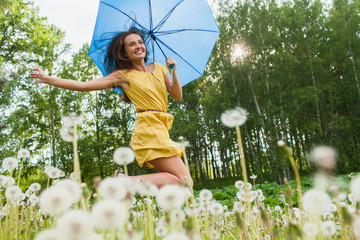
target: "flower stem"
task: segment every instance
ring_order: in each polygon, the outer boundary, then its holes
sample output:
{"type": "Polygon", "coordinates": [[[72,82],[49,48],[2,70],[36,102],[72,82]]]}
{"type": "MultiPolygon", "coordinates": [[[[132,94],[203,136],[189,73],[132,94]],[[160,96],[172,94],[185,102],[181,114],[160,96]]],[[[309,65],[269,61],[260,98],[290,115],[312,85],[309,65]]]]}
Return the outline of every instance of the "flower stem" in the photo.
{"type": "Polygon", "coordinates": [[[76,123],[73,127],[73,148],[74,166],[75,179],[80,185],[81,183],[81,178],[80,165],[78,153],[77,138],[77,127],[76,123]]]}
{"type": "Polygon", "coordinates": [[[23,159],[24,161],[23,157],[20,164],[19,174],[18,177],[17,185],[18,187],[20,182],[21,176],[21,175],[23,164],[23,159]]]}

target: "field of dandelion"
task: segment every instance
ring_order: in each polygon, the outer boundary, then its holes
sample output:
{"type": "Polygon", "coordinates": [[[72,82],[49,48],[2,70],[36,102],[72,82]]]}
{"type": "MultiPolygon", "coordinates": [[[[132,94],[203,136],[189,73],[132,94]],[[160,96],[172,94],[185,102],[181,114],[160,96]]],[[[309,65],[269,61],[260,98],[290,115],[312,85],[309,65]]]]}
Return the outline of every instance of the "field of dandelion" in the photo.
{"type": "MultiPolygon", "coordinates": [[[[186,185],[167,185],[159,188],[154,185],[127,177],[127,165],[134,161],[134,152],[129,148],[124,147],[114,150],[114,162],[122,166],[125,174],[121,177],[94,178],[94,189],[82,182],[77,149],[77,125],[82,119],[74,115],[63,118],[64,126],[62,131],[64,140],[72,142],[74,150],[73,173],[65,173],[59,169],[51,166],[45,167],[43,173],[48,179],[46,187],[34,182],[24,187],[21,176],[23,160],[30,157],[30,152],[25,149],[19,149],[17,157],[8,157],[2,160],[3,173],[0,177],[1,194],[0,209],[1,226],[0,233],[1,239],[34,239],[38,240],[91,239],[117,240],[148,239],[182,240],[193,239],[360,239],[360,174],[354,173],[335,177],[332,173],[336,164],[336,152],[331,148],[324,146],[314,148],[310,156],[317,170],[311,177],[300,177],[289,147],[281,139],[277,144],[293,167],[295,179],[289,181],[285,179],[282,185],[266,182],[258,185],[256,175],[247,176],[246,168],[242,167],[242,178],[230,185],[209,190],[205,188],[195,191],[186,185]]],[[[222,122],[229,127],[234,127],[237,133],[241,159],[245,161],[242,147],[240,127],[246,120],[245,110],[237,108],[222,114],[222,122]]],[[[185,163],[188,167],[186,155],[187,142],[183,140],[178,143],[183,149],[185,163]]]]}

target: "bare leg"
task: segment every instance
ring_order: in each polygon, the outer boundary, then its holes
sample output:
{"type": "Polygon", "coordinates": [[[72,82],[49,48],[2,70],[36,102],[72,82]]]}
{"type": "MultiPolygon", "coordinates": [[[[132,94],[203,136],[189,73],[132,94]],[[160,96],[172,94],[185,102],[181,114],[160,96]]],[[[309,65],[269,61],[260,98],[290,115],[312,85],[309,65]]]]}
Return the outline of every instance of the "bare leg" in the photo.
{"type": "Polygon", "coordinates": [[[175,156],[163,158],[159,158],[149,162],[159,171],[158,173],[148,174],[136,176],[130,176],[133,180],[140,179],[143,181],[151,183],[156,185],[160,187],[167,184],[173,184],[182,185],[185,177],[187,177],[187,180],[189,187],[193,187],[193,181],[188,175],[188,171],[185,165],[179,156],[175,154],[175,156]]]}

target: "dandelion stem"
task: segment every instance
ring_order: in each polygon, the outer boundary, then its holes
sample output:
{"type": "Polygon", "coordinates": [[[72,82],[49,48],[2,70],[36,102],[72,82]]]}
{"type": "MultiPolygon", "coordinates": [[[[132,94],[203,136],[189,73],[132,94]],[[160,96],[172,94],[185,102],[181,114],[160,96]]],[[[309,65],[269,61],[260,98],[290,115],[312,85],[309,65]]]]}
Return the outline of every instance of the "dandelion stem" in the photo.
{"type": "Polygon", "coordinates": [[[18,177],[17,186],[19,186],[21,175],[23,164],[24,158],[22,158],[20,165],[19,173],[18,177]]]}
{"type": "Polygon", "coordinates": [[[128,176],[128,173],[127,164],[124,164],[124,170],[125,176],[128,176]]]}
{"type": "Polygon", "coordinates": [[[78,153],[77,148],[78,150],[77,141],[77,126],[78,125],[74,124],[73,129],[74,134],[73,137],[73,148],[74,166],[75,180],[78,181],[79,185],[81,183],[81,179],[80,166],[78,153]]]}

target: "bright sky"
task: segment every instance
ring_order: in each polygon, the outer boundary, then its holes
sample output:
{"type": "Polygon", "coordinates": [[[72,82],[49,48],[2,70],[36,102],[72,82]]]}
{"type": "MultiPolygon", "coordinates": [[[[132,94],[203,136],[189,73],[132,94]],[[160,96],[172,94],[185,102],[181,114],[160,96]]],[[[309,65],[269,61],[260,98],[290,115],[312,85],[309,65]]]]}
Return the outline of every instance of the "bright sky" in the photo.
{"type": "Polygon", "coordinates": [[[66,33],[65,42],[72,44],[72,51],[76,52],[82,45],[86,42],[90,43],[91,41],[96,19],[99,2],[99,0],[32,0],[35,5],[39,7],[40,15],[48,18],[49,23],[53,24],[60,28],[66,33]]]}
{"type": "MultiPolygon", "coordinates": [[[[65,43],[72,43],[72,51],[75,52],[86,42],[90,43],[91,41],[96,19],[99,4],[99,0],[32,0],[35,5],[39,7],[40,15],[47,17],[49,22],[55,25],[61,29],[66,32],[65,43]]],[[[214,0],[208,0],[208,2],[214,2],[214,0]]]]}

